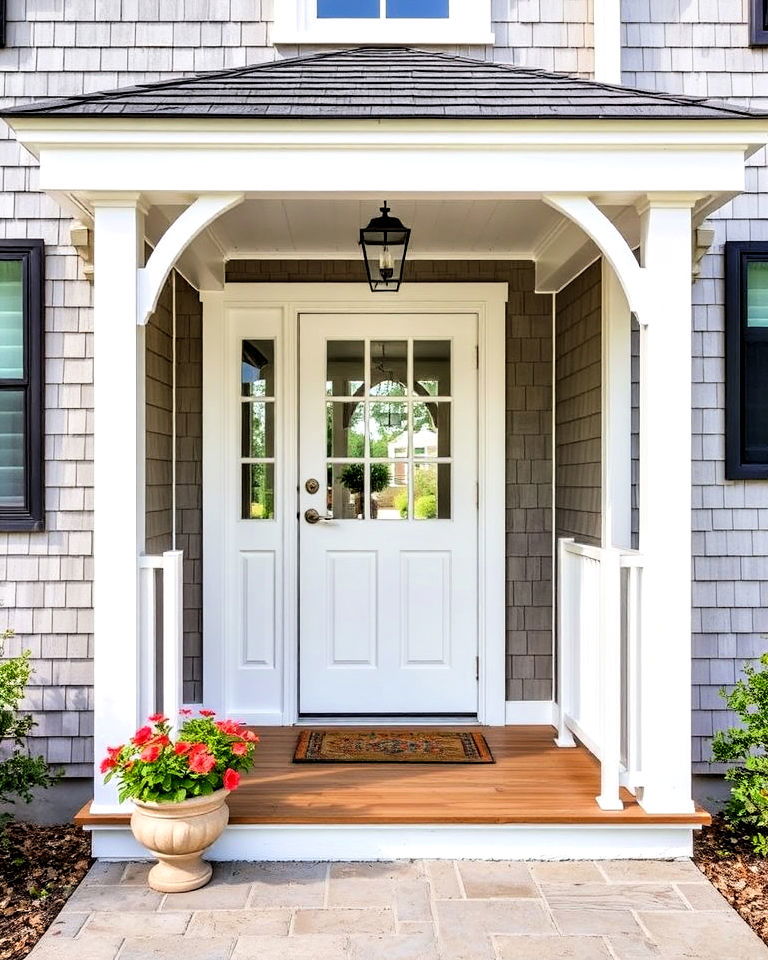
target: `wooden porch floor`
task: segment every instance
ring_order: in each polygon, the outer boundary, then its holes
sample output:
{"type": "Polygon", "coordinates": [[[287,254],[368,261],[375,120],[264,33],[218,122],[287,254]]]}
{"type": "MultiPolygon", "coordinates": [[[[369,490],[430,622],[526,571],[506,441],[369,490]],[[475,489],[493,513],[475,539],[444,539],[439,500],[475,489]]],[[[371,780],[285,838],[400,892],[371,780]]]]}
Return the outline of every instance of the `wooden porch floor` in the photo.
{"type": "MultiPolygon", "coordinates": [[[[553,744],[554,728],[539,727],[474,728],[484,733],[497,763],[488,765],[308,764],[291,763],[299,728],[268,728],[256,731],[262,736],[253,772],[229,799],[231,824],[602,824],[707,824],[711,816],[700,808],[694,815],[647,815],[629,793],[624,793],[625,809],[617,812],[600,811],[594,800],[599,792],[599,765],[586,748],[560,749],[553,744]]],[[[128,824],[129,816],[90,815],[89,803],[77,814],[74,822],[82,826],[128,824]]]]}

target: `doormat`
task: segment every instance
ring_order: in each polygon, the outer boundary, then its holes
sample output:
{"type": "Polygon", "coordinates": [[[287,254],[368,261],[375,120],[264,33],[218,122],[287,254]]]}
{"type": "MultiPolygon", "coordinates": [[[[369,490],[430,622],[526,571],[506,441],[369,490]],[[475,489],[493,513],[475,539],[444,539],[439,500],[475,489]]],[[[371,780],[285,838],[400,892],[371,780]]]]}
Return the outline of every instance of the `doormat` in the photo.
{"type": "Polygon", "coordinates": [[[379,729],[360,731],[310,729],[300,734],[293,759],[294,763],[400,763],[479,764],[496,763],[484,736],[476,732],[420,731],[401,729],[379,729]]]}

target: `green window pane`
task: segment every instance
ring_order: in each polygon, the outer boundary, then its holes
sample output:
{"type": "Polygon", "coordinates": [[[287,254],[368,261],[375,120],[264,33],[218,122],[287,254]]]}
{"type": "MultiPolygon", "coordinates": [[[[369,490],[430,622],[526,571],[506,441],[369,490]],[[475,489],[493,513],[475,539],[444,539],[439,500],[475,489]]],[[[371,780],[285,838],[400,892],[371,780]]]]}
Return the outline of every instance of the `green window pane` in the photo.
{"type": "Polygon", "coordinates": [[[747,327],[768,327],[768,262],[750,261],[747,268],[747,327]]]}
{"type": "Polygon", "coordinates": [[[0,508],[14,508],[23,507],[25,503],[24,427],[24,395],[22,390],[7,391],[0,391],[0,508]]]}
{"type": "Polygon", "coordinates": [[[23,307],[22,261],[18,260],[0,260],[0,379],[20,379],[24,376],[23,307]]]}
{"type": "Polygon", "coordinates": [[[246,520],[250,519],[255,520],[274,519],[274,464],[243,464],[241,468],[241,498],[242,508],[241,517],[246,520]]]}

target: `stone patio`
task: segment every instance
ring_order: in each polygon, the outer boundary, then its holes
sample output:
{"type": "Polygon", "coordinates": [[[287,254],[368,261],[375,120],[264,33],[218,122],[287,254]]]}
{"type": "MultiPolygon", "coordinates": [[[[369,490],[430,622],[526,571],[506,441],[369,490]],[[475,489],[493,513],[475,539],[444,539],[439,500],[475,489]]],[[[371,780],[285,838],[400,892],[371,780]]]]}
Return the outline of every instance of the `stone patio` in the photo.
{"type": "Polygon", "coordinates": [[[343,960],[655,960],[768,960],[768,949],[690,862],[568,862],[548,863],[419,861],[364,864],[291,863],[287,864],[229,863],[217,865],[211,885],[189,894],[160,895],[146,888],[147,863],[97,863],[30,956],[34,960],[343,960]]]}

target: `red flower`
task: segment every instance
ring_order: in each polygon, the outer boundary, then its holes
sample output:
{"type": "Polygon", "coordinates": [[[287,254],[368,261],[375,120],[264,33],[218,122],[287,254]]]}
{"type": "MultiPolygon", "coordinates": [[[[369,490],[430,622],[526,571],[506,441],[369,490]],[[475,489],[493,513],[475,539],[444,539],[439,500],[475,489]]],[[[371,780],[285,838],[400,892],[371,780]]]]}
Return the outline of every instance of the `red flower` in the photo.
{"type": "Polygon", "coordinates": [[[191,745],[191,754],[193,755],[207,752],[208,749],[206,743],[197,742],[191,745]]]}
{"type": "Polygon", "coordinates": [[[260,737],[255,734],[250,730],[246,730],[242,735],[244,740],[250,743],[255,743],[260,742],[260,737]]]}
{"type": "Polygon", "coordinates": [[[138,746],[141,746],[147,743],[152,737],[152,728],[145,726],[138,730],[132,739],[132,743],[138,746]]]}
{"type": "Polygon", "coordinates": [[[152,715],[148,718],[150,722],[155,723],[164,723],[168,721],[167,717],[160,713],[157,713],[152,715]]]}
{"type": "Polygon", "coordinates": [[[177,755],[185,755],[189,753],[192,748],[192,744],[184,741],[178,741],[174,746],[174,753],[177,755]]]}
{"type": "Polygon", "coordinates": [[[104,758],[101,763],[100,768],[101,773],[105,773],[109,770],[114,768],[117,764],[119,755],[123,747],[122,745],[117,747],[107,747],[107,757],[104,758]]]}
{"type": "Polygon", "coordinates": [[[152,763],[156,761],[162,752],[162,748],[156,744],[151,744],[144,747],[139,756],[139,759],[145,762],[152,763]]]}
{"type": "Polygon", "coordinates": [[[235,721],[231,720],[225,720],[223,721],[215,721],[215,726],[222,732],[229,735],[240,736],[243,727],[235,721]]]}
{"type": "Polygon", "coordinates": [[[164,735],[159,736],[155,737],[151,740],[151,744],[156,745],[160,747],[168,746],[170,743],[168,736],[164,735]]]}
{"type": "Polygon", "coordinates": [[[205,750],[197,752],[191,752],[189,759],[189,768],[193,773],[204,774],[210,773],[216,764],[216,760],[214,756],[205,750]]]}
{"type": "Polygon", "coordinates": [[[208,709],[202,709],[199,711],[200,715],[206,717],[210,717],[215,716],[215,711],[208,709]]]}
{"type": "Polygon", "coordinates": [[[246,755],[248,751],[248,746],[246,742],[242,741],[238,741],[233,743],[231,747],[233,754],[241,757],[246,755]]]}
{"type": "Polygon", "coordinates": [[[192,714],[192,710],[188,708],[182,708],[179,710],[179,714],[183,716],[189,716],[192,714]]]}
{"type": "Polygon", "coordinates": [[[224,788],[231,791],[238,788],[240,781],[240,774],[229,768],[225,772],[223,778],[223,784],[224,788]]]}

